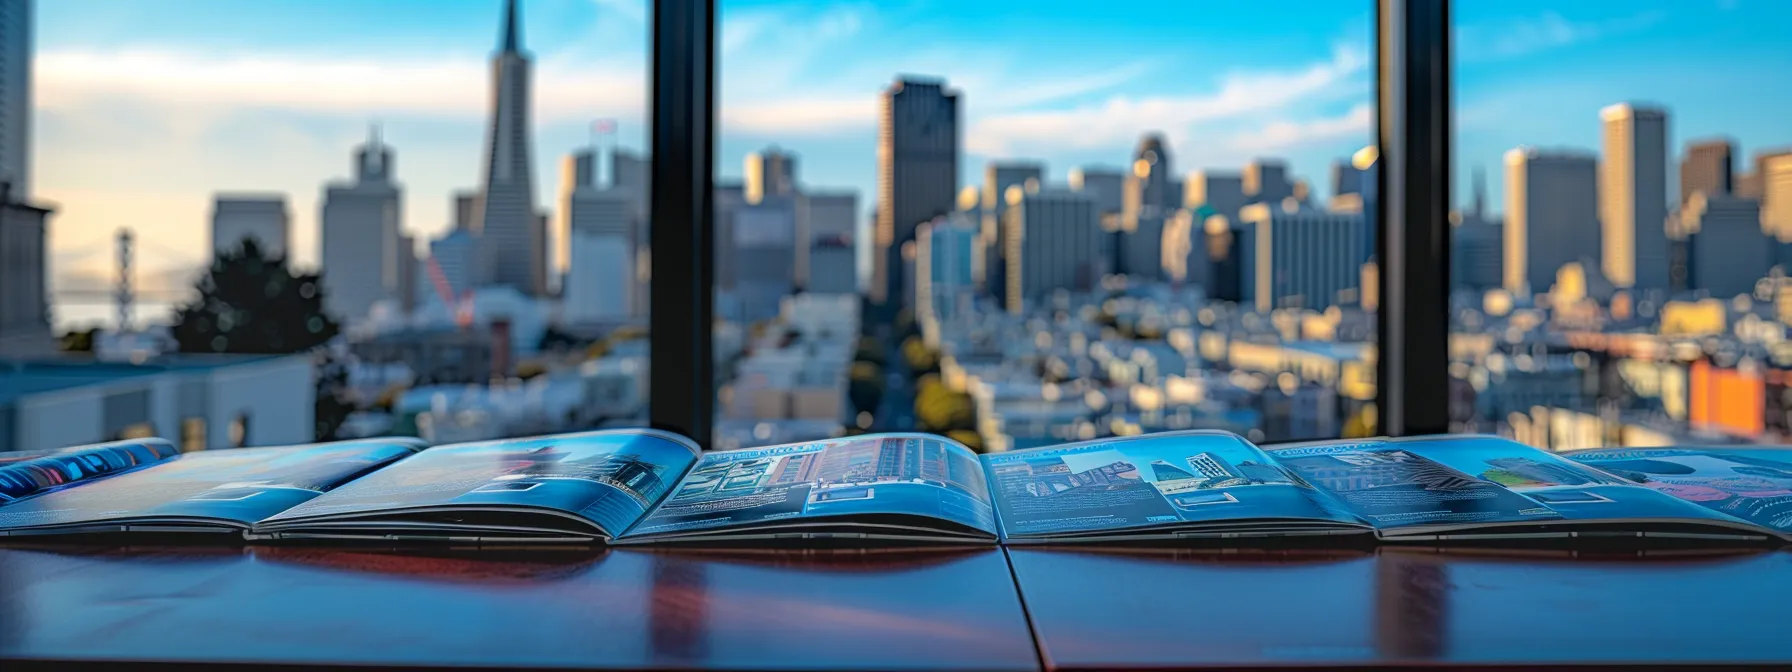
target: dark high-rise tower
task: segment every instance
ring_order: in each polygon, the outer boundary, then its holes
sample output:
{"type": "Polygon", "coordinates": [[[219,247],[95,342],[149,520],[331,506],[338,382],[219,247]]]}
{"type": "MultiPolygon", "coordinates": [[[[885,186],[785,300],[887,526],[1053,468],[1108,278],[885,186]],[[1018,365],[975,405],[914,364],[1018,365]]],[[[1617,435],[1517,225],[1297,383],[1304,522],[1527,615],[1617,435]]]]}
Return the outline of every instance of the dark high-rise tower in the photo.
{"type": "Polygon", "coordinates": [[[531,60],[522,51],[517,0],[507,0],[499,52],[493,56],[491,104],[479,201],[473,220],[474,233],[480,236],[480,278],[486,284],[510,286],[526,294],[539,295],[545,292],[548,255],[545,226],[536,212],[530,146],[531,60]]]}
{"type": "Polygon", "coordinates": [[[871,295],[874,302],[889,305],[898,302],[904,287],[902,245],[914,239],[917,225],[954,211],[958,191],[959,113],[957,93],[946,90],[942,82],[901,78],[884,91],[881,102],[878,153],[878,186],[873,277],[871,295]]]}

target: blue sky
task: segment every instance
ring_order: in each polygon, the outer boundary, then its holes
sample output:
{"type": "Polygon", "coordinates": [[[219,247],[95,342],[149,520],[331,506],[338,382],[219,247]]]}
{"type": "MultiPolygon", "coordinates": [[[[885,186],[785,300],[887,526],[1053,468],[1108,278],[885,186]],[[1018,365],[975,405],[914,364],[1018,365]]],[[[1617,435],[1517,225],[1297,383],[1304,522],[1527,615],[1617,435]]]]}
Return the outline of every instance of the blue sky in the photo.
{"type": "MultiPolygon", "coordinates": [[[[1054,183],[1079,164],[1122,165],[1142,132],[1166,132],[1177,171],[1236,167],[1255,155],[1285,157],[1297,173],[1322,184],[1328,162],[1370,142],[1371,5],[1343,0],[1262,3],[1182,2],[783,2],[722,0],[720,176],[738,177],[742,155],[773,143],[800,155],[801,180],[809,186],[856,189],[867,212],[874,183],[876,93],[898,72],[941,76],[961,92],[967,123],[962,181],[975,184],[987,160],[1012,157],[1044,160],[1054,183]]],[[[490,54],[498,35],[499,0],[59,0],[38,2],[36,191],[62,208],[53,224],[58,274],[104,273],[115,228],[132,225],[159,250],[139,262],[148,276],[202,259],[210,194],[217,190],[285,191],[294,212],[294,254],[300,263],[316,263],[318,195],[325,181],[346,176],[352,148],[376,119],[398,154],[398,176],[406,184],[405,227],[427,237],[447,228],[450,192],[475,185],[490,54]]],[[[1728,133],[1749,153],[1763,146],[1792,144],[1791,3],[1769,0],[1619,2],[1458,1],[1458,197],[1465,200],[1469,165],[1487,165],[1497,205],[1500,153],[1516,144],[1598,146],[1598,108],[1625,99],[1649,100],[1669,105],[1674,147],[1689,138],[1728,133]]],[[[617,118],[622,146],[645,146],[646,0],[524,0],[525,42],[536,58],[535,147],[542,206],[551,204],[558,156],[585,143],[590,119],[617,118]]]]}

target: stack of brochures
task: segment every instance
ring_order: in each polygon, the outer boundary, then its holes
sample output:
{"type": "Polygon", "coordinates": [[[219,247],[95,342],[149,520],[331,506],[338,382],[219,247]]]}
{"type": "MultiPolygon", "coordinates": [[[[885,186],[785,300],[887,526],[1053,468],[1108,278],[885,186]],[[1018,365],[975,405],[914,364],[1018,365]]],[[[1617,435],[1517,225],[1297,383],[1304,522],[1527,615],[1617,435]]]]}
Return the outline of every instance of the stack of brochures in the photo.
{"type": "Polygon", "coordinates": [[[413,439],[374,439],[299,446],[179,453],[162,440],[120,442],[35,454],[0,453],[0,536],[145,532],[229,535],[248,540],[408,540],[489,543],[712,543],[738,541],[819,540],[1022,544],[1360,535],[1393,542],[1585,537],[1792,540],[1792,449],[1612,449],[1553,454],[1493,436],[1450,436],[1309,443],[1264,449],[1230,433],[1201,431],[1167,433],[981,455],[943,437],[915,434],[879,434],[735,451],[704,452],[683,437],[650,430],[624,430],[429,447],[413,439]]]}

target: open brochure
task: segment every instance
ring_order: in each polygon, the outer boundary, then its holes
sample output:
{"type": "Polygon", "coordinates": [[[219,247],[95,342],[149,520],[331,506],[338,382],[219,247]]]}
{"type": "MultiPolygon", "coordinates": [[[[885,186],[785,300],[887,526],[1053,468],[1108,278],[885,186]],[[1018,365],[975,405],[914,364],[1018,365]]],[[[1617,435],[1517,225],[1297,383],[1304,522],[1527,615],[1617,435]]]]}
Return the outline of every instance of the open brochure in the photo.
{"type": "Polygon", "coordinates": [[[160,439],[144,439],[74,447],[55,451],[9,452],[0,453],[0,504],[160,461],[174,456],[178,453],[170,442],[160,439]]]}
{"type": "Polygon", "coordinates": [[[0,534],[16,536],[42,534],[143,531],[232,533],[241,536],[259,521],[289,509],[335,487],[415,453],[425,444],[414,440],[392,439],[281,447],[253,448],[177,454],[103,477],[53,488],[0,506],[0,534]]]}
{"type": "Polygon", "coordinates": [[[1588,451],[1560,456],[1494,437],[1458,436],[1308,443],[1265,449],[1225,432],[1177,432],[982,455],[946,438],[920,434],[883,434],[706,454],[681,436],[649,430],[620,430],[424,448],[413,439],[384,439],[146,457],[107,476],[54,485],[0,504],[0,535],[138,531],[237,533],[251,540],[341,539],[494,543],[701,544],[819,540],[1039,544],[1354,535],[1395,542],[1570,537],[1657,537],[1736,540],[1792,539],[1792,449],[1661,449],[1588,451]]]}

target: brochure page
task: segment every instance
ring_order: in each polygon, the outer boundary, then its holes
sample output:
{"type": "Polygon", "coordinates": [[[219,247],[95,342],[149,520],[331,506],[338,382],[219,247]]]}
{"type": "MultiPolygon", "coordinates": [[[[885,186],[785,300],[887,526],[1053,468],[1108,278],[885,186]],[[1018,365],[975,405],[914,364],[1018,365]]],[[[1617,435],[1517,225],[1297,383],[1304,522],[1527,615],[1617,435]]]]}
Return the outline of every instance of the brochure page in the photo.
{"type": "Polygon", "coordinates": [[[1242,521],[1252,519],[1304,519],[1360,526],[1360,522],[1290,475],[1259,448],[1230,433],[1192,432],[1109,440],[985,455],[1006,535],[1018,537],[1157,526],[1182,522],[1242,521]]]}
{"type": "Polygon", "coordinates": [[[923,435],[873,435],[799,444],[707,453],[672,495],[626,536],[634,538],[650,535],[745,526],[782,520],[863,515],[909,515],[941,519],[996,535],[994,517],[983,473],[975,453],[955,443],[923,435]]]}
{"type": "Polygon", "coordinates": [[[236,449],[179,454],[151,466],[76,486],[54,490],[0,507],[0,529],[79,525],[110,521],[173,518],[232,521],[246,525],[299,504],[352,479],[411,454],[421,445],[413,440],[392,439],[341,442],[301,446],[236,449]]]}
{"type": "Polygon", "coordinates": [[[1630,520],[1667,519],[1735,522],[1731,518],[1703,509],[1657,491],[1640,487],[1557,455],[1502,438],[1482,436],[1462,436],[1397,440],[1390,443],[1421,457],[1519,493],[1571,520],[1630,520]]]}
{"type": "Polygon", "coordinates": [[[172,443],[159,439],[143,439],[65,448],[60,450],[0,453],[0,504],[51,489],[98,478],[102,476],[154,463],[178,454],[172,443]]]}
{"type": "Polygon", "coordinates": [[[1400,443],[1385,440],[1296,446],[1274,449],[1275,460],[1297,473],[1302,479],[1336,497],[1345,507],[1382,530],[1433,525],[1514,523],[1561,520],[1564,516],[1492,481],[1484,480],[1424,457],[1400,443]]]}
{"type": "Polygon", "coordinates": [[[695,462],[696,449],[668,434],[638,430],[623,430],[433,447],[263,522],[268,527],[331,516],[459,506],[547,508],[584,517],[612,534],[631,525],[668,490],[671,482],[695,462]]]}
{"type": "Polygon", "coordinates": [[[1583,451],[1567,454],[1570,459],[1601,469],[1667,495],[1780,532],[1792,532],[1792,451],[1773,449],[1636,448],[1583,451]]]}

